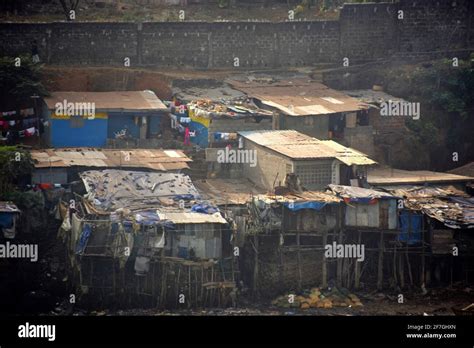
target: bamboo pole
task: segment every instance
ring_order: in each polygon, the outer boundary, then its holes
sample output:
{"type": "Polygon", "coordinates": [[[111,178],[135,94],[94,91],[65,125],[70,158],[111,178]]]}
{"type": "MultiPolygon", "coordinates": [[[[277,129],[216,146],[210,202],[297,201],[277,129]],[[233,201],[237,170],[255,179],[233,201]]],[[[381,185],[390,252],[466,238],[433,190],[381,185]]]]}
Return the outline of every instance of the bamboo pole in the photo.
{"type": "MultiPolygon", "coordinates": [[[[322,286],[323,288],[327,288],[327,260],[325,256],[325,254],[323,251],[322,256],[322,286]]],[[[323,248],[327,243],[327,231],[325,231],[324,233],[323,231],[323,236],[322,240],[323,248]]]]}
{"type": "Polygon", "coordinates": [[[254,264],[253,283],[253,295],[255,299],[255,297],[257,293],[258,275],[259,270],[258,263],[259,262],[258,257],[258,236],[256,233],[254,236],[254,264]]]}
{"type": "Polygon", "coordinates": [[[298,291],[301,291],[302,285],[302,278],[301,263],[300,244],[300,235],[298,232],[296,236],[297,252],[297,262],[298,274],[298,278],[297,287],[298,291]]]}
{"type": "MultiPolygon", "coordinates": [[[[360,263],[357,259],[355,262],[355,289],[359,289],[360,285],[360,263]]],[[[358,245],[362,244],[361,243],[361,231],[359,231],[358,236],[358,245]]]]}
{"type": "Polygon", "coordinates": [[[377,289],[378,291],[382,290],[383,284],[383,270],[384,250],[384,233],[383,229],[380,235],[379,247],[378,266],[377,289]]]}

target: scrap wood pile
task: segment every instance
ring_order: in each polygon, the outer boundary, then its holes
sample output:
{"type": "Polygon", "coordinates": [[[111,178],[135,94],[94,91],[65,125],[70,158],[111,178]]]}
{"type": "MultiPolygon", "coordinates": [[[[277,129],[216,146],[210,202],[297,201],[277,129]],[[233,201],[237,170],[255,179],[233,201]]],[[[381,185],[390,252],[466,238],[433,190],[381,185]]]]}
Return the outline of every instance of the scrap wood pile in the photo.
{"type": "Polygon", "coordinates": [[[213,101],[209,99],[203,99],[195,100],[187,104],[190,111],[190,116],[198,116],[207,118],[220,117],[227,117],[236,118],[250,116],[272,116],[272,112],[270,111],[259,108],[250,98],[239,98],[231,101],[221,102],[213,101]]]}
{"type": "Polygon", "coordinates": [[[319,288],[313,288],[308,291],[304,291],[302,295],[294,296],[294,298],[289,294],[277,297],[272,303],[272,305],[285,308],[299,308],[303,309],[316,308],[350,307],[359,307],[363,305],[359,298],[345,289],[339,289],[335,287],[330,290],[323,290],[319,288]]]}

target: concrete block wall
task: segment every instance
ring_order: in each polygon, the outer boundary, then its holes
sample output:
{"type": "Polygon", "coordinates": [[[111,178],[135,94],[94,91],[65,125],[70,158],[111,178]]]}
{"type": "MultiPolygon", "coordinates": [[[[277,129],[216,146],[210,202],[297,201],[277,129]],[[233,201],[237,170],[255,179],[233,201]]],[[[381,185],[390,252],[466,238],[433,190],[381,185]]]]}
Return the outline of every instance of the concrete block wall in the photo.
{"type": "Polygon", "coordinates": [[[397,3],[379,3],[347,4],[342,8],[339,20],[330,20],[305,22],[301,21],[275,23],[265,22],[223,22],[207,23],[203,22],[91,23],[0,23],[0,54],[12,56],[31,53],[33,39],[37,41],[42,62],[61,65],[124,66],[124,59],[129,58],[132,66],[215,68],[254,68],[308,66],[323,63],[342,64],[342,58],[349,58],[349,64],[380,58],[399,57],[426,57],[436,50],[436,56],[450,56],[449,50],[457,49],[470,50],[474,45],[474,3],[470,0],[401,0],[397,3]],[[403,19],[398,18],[399,11],[403,11],[403,19]],[[236,57],[239,61],[239,66],[235,67],[236,57]]]}

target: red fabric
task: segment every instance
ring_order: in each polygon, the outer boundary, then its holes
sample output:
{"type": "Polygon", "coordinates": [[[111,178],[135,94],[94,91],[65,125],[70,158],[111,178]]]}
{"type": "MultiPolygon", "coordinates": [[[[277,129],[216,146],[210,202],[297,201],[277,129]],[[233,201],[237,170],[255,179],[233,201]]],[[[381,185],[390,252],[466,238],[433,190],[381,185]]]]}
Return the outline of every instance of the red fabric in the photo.
{"type": "Polygon", "coordinates": [[[186,127],[185,130],[184,141],[184,145],[190,145],[190,132],[188,127],[186,127]]]}

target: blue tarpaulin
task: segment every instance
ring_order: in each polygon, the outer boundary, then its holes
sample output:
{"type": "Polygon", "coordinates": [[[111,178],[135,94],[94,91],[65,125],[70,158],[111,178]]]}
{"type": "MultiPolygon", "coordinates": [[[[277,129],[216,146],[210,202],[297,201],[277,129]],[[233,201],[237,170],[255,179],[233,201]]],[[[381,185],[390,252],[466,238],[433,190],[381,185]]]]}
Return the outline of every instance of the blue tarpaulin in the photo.
{"type": "Polygon", "coordinates": [[[320,210],[329,203],[323,202],[312,201],[310,202],[286,202],[285,201],[284,206],[293,211],[297,211],[303,209],[311,209],[319,211],[320,210]]]}
{"type": "Polygon", "coordinates": [[[218,208],[212,206],[206,203],[202,203],[200,204],[196,204],[192,206],[191,211],[201,213],[209,214],[213,214],[219,211],[218,208]]]}
{"type": "Polygon", "coordinates": [[[15,214],[7,212],[0,212],[0,228],[10,228],[13,226],[13,222],[14,216],[15,214]]]}
{"type": "Polygon", "coordinates": [[[400,227],[401,231],[398,236],[398,240],[402,242],[406,242],[410,245],[421,243],[422,218],[424,217],[420,214],[415,214],[411,212],[403,210],[405,211],[401,211],[399,218],[400,222],[400,227]]]}
{"type": "Polygon", "coordinates": [[[84,251],[87,245],[88,240],[92,231],[92,229],[91,225],[87,224],[84,224],[81,236],[76,245],[76,254],[82,254],[84,251]]]}

